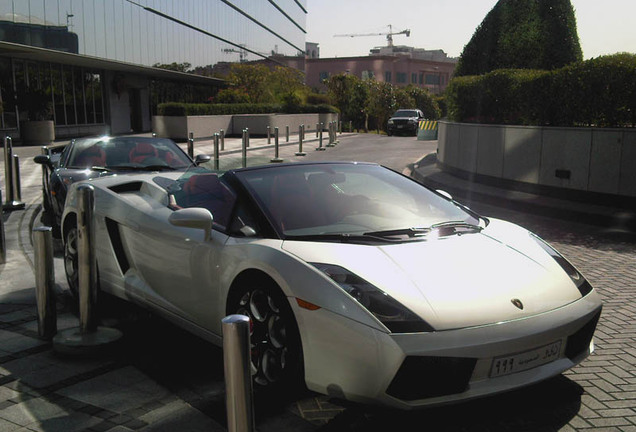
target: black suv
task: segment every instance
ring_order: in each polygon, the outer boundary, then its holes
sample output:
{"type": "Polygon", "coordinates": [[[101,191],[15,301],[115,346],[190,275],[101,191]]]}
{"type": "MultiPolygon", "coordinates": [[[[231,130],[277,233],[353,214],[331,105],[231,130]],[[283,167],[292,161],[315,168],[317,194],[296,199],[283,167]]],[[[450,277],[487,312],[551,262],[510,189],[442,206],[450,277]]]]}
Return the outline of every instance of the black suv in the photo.
{"type": "Polygon", "coordinates": [[[405,133],[417,135],[419,121],[425,119],[422,111],[418,109],[399,109],[392,115],[387,124],[387,135],[391,136],[392,134],[405,133]]]}

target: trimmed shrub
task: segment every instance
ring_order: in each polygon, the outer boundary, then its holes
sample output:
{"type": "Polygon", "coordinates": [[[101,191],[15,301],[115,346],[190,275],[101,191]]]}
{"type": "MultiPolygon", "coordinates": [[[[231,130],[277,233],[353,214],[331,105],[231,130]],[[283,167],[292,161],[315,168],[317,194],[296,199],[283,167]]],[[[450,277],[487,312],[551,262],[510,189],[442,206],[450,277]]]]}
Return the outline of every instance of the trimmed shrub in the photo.
{"type": "Polygon", "coordinates": [[[292,114],[299,113],[338,113],[337,108],[329,105],[313,105],[285,106],[278,104],[196,104],[174,103],[163,103],[158,105],[158,115],[169,116],[186,116],[209,115],[259,114],[282,113],[292,114]]]}
{"type": "Polygon", "coordinates": [[[615,54],[572,64],[554,71],[523,70],[497,70],[484,75],[459,77],[452,80],[446,92],[449,116],[454,121],[501,124],[569,126],[591,125],[604,127],[636,125],[636,54],[615,54]]]}

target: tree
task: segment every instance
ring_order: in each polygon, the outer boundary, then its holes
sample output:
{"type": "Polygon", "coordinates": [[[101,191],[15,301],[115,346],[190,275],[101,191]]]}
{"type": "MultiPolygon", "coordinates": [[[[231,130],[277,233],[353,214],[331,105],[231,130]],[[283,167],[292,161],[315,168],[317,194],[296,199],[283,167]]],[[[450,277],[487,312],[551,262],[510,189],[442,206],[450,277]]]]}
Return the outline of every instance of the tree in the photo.
{"type": "Polygon", "coordinates": [[[390,83],[384,82],[378,82],[369,80],[365,82],[368,84],[369,92],[369,96],[366,108],[368,113],[376,119],[376,129],[379,131],[381,127],[384,128],[390,116],[395,110],[397,107],[397,101],[395,88],[390,83]]]}
{"type": "Polygon", "coordinates": [[[535,69],[552,70],[583,59],[578,37],[574,12],[570,0],[500,0],[483,20],[462,52],[455,71],[455,76],[480,75],[498,69],[535,69]]]}
{"type": "Polygon", "coordinates": [[[342,73],[340,74],[331,76],[326,82],[328,90],[328,94],[333,104],[340,110],[343,122],[351,121],[356,129],[366,128],[367,114],[366,107],[369,93],[367,84],[355,75],[342,73]]]}
{"type": "Polygon", "coordinates": [[[435,120],[439,119],[441,116],[441,111],[439,105],[433,98],[429,91],[426,89],[409,84],[408,86],[403,89],[414,101],[414,106],[422,110],[426,119],[435,120]]]}

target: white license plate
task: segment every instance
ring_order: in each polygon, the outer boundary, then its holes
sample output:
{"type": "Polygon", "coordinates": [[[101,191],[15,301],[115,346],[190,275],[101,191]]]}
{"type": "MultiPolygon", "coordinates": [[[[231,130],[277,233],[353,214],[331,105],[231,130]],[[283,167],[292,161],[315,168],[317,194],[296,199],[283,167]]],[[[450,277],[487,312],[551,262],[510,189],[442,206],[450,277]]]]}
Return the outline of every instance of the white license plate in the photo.
{"type": "Polygon", "coordinates": [[[508,356],[498,357],[493,360],[490,372],[490,378],[498,377],[527,370],[538,366],[552,362],[560,357],[561,347],[562,342],[560,340],[541,347],[508,356]]]}
{"type": "Polygon", "coordinates": [[[397,125],[397,128],[400,129],[404,127],[403,125],[397,125]]]}

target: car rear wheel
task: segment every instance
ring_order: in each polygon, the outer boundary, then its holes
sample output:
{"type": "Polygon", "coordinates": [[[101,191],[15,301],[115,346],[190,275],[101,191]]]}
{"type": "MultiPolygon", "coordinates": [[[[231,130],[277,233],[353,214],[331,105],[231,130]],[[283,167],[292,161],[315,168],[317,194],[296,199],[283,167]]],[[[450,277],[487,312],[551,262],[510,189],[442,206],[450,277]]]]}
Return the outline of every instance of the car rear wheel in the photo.
{"type": "Polygon", "coordinates": [[[78,258],[78,231],[76,226],[73,226],[67,230],[65,234],[64,249],[64,267],[67,280],[71,293],[76,300],[79,298],[78,258]]]}
{"type": "Polygon", "coordinates": [[[279,392],[284,389],[293,390],[301,387],[302,371],[302,349],[297,324],[288,301],[277,286],[273,282],[263,279],[251,281],[240,286],[234,293],[229,303],[229,312],[244,315],[250,317],[250,327],[252,374],[255,390],[262,392],[279,392]]]}

